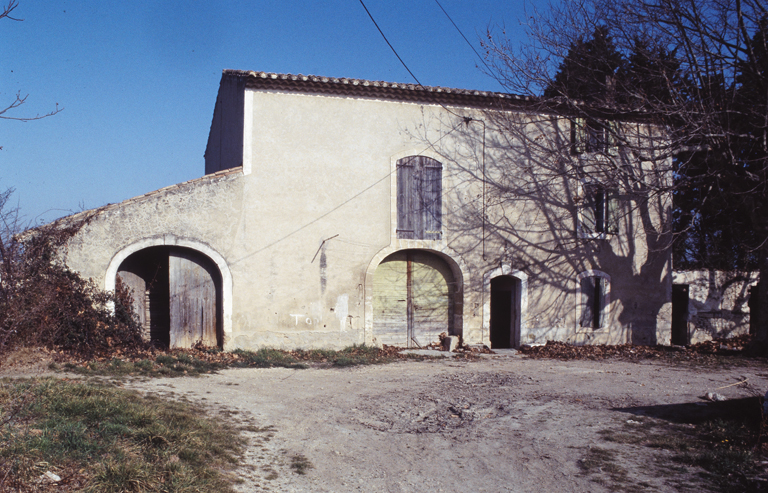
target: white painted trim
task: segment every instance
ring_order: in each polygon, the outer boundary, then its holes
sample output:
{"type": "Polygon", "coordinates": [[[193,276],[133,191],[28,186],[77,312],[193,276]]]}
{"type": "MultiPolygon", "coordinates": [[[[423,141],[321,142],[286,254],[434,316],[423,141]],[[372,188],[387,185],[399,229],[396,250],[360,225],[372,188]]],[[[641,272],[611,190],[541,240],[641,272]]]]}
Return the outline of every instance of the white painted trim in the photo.
{"type": "Polygon", "coordinates": [[[188,248],[199,252],[209,257],[218,267],[222,280],[222,327],[225,337],[223,343],[226,344],[227,335],[232,334],[233,281],[231,272],[225,260],[217,251],[205,244],[194,240],[177,237],[171,234],[161,236],[142,239],[123,248],[114,255],[108,266],[105,277],[105,291],[111,291],[115,290],[116,277],[119,267],[126,258],[136,252],[154,246],[175,246],[188,248]]]}
{"type": "Polygon", "coordinates": [[[597,270],[588,270],[578,274],[576,282],[577,308],[576,327],[576,332],[582,332],[586,331],[591,332],[609,330],[612,324],[610,304],[611,302],[611,276],[604,272],[597,270]],[[580,322],[582,315],[583,307],[581,287],[581,280],[586,277],[599,277],[604,279],[606,283],[605,291],[603,294],[603,314],[604,326],[597,329],[581,327],[580,322]]]}
{"type": "Polygon", "coordinates": [[[490,287],[492,279],[501,276],[510,276],[516,278],[520,281],[520,312],[519,343],[523,345],[524,335],[527,335],[528,289],[528,275],[521,271],[517,270],[513,270],[511,266],[507,264],[502,264],[501,266],[487,272],[483,275],[483,297],[482,328],[481,337],[484,344],[490,345],[490,287]],[[486,333],[488,337],[486,341],[486,333]]]}
{"type": "MultiPolygon", "coordinates": [[[[463,260],[450,248],[443,246],[439,249],[421,247],[417,244],[428,242],[423,240],[400,240],[394,245],[386,247],[378,252],[371,260],[366,270],[364,282],[364,340],[366,345],[373,345],[373,284],[374,274],[380,263],[389,256],[401,250],[419,250],[435,254],[447,262],[452,271],[457,289],[455,293],[454,330],[459,334],[463,334],[464,293],[467,292],[469,280],[469,271],[463,260]]],[[[429,243],[439,243],[436,241],[429,241],[429,243]]]]}
{"type": "Polygon", "coordinates": [[[254,91],[245,88],[244,92],[243,143],[242,168],[243,175],[249,175],[252,171],[252,156],[253,138],[254,118],[253,103],[254,91]]]}

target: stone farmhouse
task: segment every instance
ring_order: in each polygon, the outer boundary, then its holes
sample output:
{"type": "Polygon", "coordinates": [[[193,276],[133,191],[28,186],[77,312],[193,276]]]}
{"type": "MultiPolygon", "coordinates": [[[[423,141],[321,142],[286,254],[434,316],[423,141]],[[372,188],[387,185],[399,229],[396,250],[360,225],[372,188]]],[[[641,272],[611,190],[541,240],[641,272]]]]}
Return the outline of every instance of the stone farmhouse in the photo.
{"type": "Polygon", "coordinates": [[[619,123],[544,111],[531,100],[506,94],[351,79],[224,70],[205,154],[205,176],[72,217],[91,217],[66,248],[65,260],[70,267],[111,291],[119,280],[133,290],[135,307],[149,338],[161,345],[184,347],[200,342],[225,348],[340,348],[355,344],[388,344],[418,347],[437,341],[441,333],[461,336],[466,344],[505,348],[556,340],[578,343],[670,343],[672,314],[672,274],[669,230],[670,194],[647,192],[670,178],[669,158],[631,155],[617,139],[660,139],[649,125],[636,121],[619,123]]]}

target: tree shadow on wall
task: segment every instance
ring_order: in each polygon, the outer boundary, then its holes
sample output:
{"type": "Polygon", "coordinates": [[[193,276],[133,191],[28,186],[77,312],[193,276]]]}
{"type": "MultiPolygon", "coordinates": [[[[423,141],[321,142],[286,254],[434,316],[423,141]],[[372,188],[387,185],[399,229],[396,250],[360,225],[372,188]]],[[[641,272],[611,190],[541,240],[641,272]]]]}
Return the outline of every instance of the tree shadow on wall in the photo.
{"type": "MultiPolygon", "coordinates": [[[[671,163],[662,139],[649,126],[636,122],[614,123],[604,119],[558,116],[545,108],[526,109],[513,108],[509,111],[469,111],[429,122],[429,128],[420,135],[445,161],[443,200],[448,204],[445,225],[452,233],[450,247],[466,259],[483,257],[472,266],[486,272],[503,264],[528,274],[528,312],[525,323],[538,342],[568,335],[569,342],[586,342],[656,344],[659,321],[671,317],[671,163]],[[603,273],[604,319],[591,312],[594,306],[580,280],[597,272],[603,273]],[[429,140],[436,127],[442,129],[441,138],[429,140]],[[596,128],[585,130],[586,121],[596,128]]],[[[473,276],[475,283],[482,282],[482,276],[473,276]]],[[[471,286],[479,292],[483,286],[471,286]]]]}

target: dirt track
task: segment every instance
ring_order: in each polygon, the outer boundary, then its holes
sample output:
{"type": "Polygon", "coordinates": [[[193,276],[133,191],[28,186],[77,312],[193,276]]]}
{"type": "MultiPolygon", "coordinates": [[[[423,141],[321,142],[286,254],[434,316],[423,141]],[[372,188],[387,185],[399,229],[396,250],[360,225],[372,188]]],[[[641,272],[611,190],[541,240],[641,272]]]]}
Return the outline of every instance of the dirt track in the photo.
{"type": "MultiPolygon", "coordinates": [[[[514,356],[494,356],[475,363],[451,359],[338,369],[236,369],[198,378],[160,379],[128,384],[145,391],[167,393],[231,412],[229,419],[249,426],[250,445],[242,472],[241,491],[345,492],[349,491],[420,492],[512,491],[517,492],[565,491],[584,492],[618,490],[701,491],[701,486],[691,482],[696,470],[678,469],[676,474],[665,469],[670,451],[605,441],[604,432],[613,430],[632,433],[632,427],[667,413],[693,406],[708,407],[701,395],[747,378],[753,392],[768,389],[768,366],[755,366],[732,369],[695,369],[648,363],[535,360],[514,356]],[[607,451],[624,471],[621,482],[599,467],[585,474],[583,460],[594,450],[607,451]],[[303,475],[295,473],[305,457],[311,466],[303,475]]],[[[752,395],[742,386],[731,386],[715,391],[733,399],[752,395]]]]}

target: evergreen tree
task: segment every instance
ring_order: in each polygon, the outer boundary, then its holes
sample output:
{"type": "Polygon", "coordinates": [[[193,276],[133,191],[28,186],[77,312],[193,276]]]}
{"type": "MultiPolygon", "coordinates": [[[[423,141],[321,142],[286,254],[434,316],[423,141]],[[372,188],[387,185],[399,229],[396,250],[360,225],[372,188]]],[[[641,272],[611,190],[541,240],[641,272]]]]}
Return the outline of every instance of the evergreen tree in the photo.
{"type": "Polygon", "coordinates": [[[544,91],[544,97],[549,98],[559,97],[578,100],[588,103],[604,104],[611,98],[614,91],[615,77],[624,62],[622,55],[617,51],[609,35],[607,27],[601,26],[596,28],[590,39],[586,40],[582,38],[571,44],[568,54],[563,60],[555,77],[544,91]]]}

